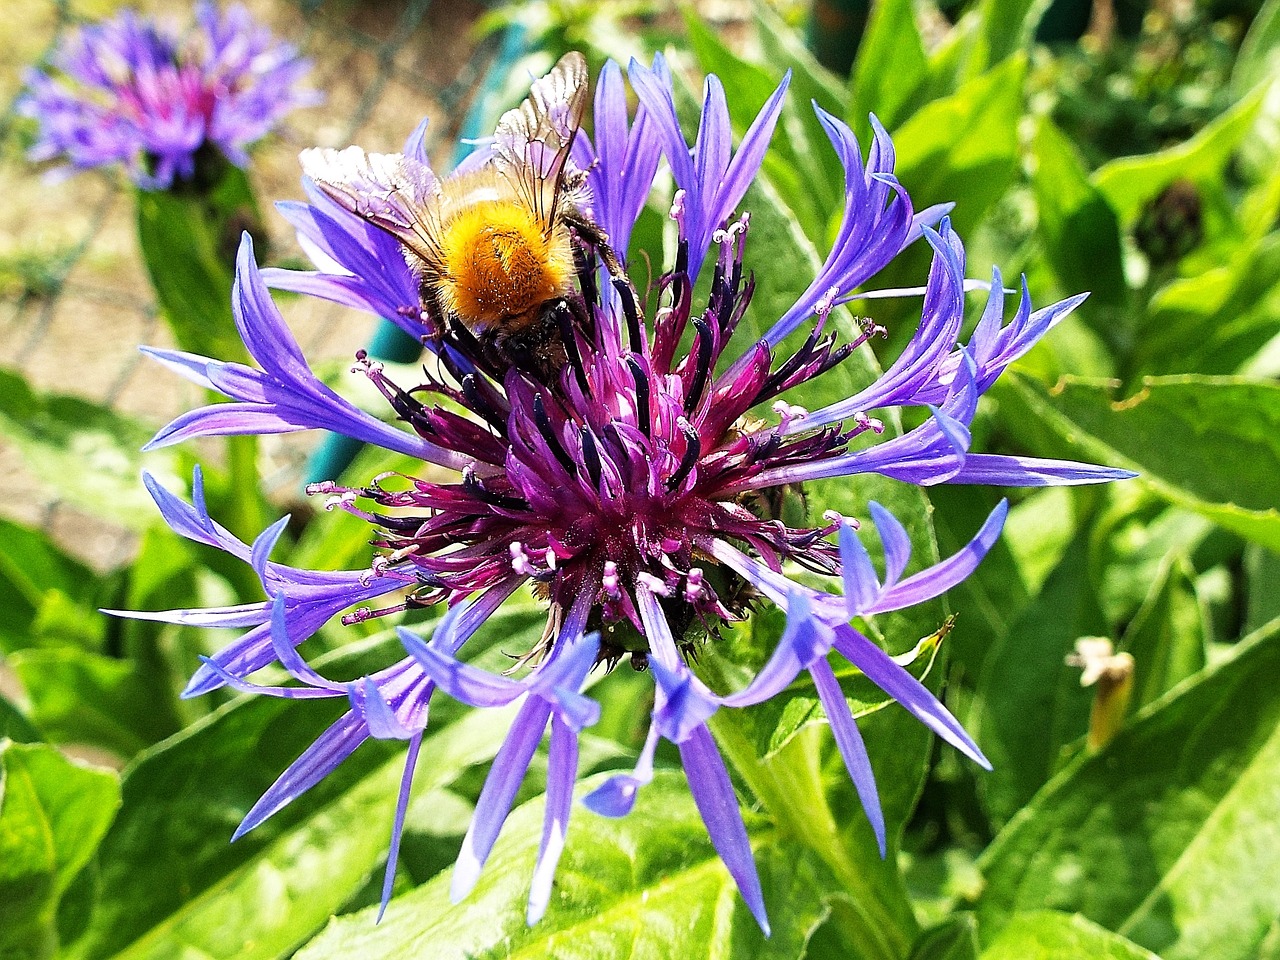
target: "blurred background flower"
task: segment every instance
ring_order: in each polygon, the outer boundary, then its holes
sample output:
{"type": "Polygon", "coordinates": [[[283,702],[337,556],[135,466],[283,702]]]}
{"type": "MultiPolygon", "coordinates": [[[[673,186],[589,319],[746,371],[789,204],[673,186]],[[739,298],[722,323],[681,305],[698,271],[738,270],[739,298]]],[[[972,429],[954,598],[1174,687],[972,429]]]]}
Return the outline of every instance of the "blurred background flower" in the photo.
{"type": "Polygon", "coordinates": [[[60,160],[76,170],[121,163],[135,183],[147,189],[168,188],[176,178],[189,181],[197,176],[199,158],[209,165],[213,151],[240,168],[248,164],[247,148],[272,131],[287,112],[316,103],[320,94],[303,83],[311,65],[290,44],[277,40],[240,5],[222,10],[207,0],[196,5],[194,23],[181,31],[126,9],[110,20],[84,26],[66,39],[50,58],[50,69],[27,72],[28,91],[18,100],[17,111],[38,121],[38,136],[28,155],[35,161],[60,160]]]}

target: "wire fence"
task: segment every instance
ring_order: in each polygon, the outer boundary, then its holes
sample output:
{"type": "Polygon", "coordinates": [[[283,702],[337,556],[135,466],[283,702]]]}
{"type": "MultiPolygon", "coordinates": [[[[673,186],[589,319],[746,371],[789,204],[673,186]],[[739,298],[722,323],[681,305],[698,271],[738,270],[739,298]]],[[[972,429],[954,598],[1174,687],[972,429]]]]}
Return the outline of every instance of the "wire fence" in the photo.
{"type": "MultiPolygon", "coordinates": [[[[0,367],[19,372],[36,391],[74,394],[156,427],[201,400],[199,391],[142,359],[138,344],[173,345],[159,317],[137,247],[131,185],[115,172],[89,172],[56,181],[26,162],[22,150],[25,121],[14,113],[24,67],[45,57],[64,33],[86,18],[100,18],[116,5],[68,0],[6,4],[8,49],[0,54],[0,145],[0,367]]],[[[323,105],[290,115],[283,130],[256,149],[250,176],[265,213],[273,262],[302,258],[289,225],[268,206],[273,200],[301,198],[297,152],[307,145],[343,146],[356,141],[370,150],[396,150],[423,116],[430,116],[429,143],[440,162],[447,161],[469,102],[499,50],[498,37],[476,39],[471,29],[484,7],[455,0],[247,0],[251,11],[278,35],[298,44],[314,63],[310,82],[326,95],[323,105]]],[[[35,476],[17,445],[0,442],[0,515],[48,530],[60,544],[101,569],[126,561],[136,542],[129,528],[86,511],[35,476]]],[[[349,360],[371,331],[374,319],[309,298],[281,298],[280,306],[309,359],[317,366],[349,360]]],[[[262,449],[268,491],[294,492],[315,435],[274,438],[262,449]]],[[[140,5],[145,12],[183,22],[191,16],[187,0],[155,0],[140,5]]]]}

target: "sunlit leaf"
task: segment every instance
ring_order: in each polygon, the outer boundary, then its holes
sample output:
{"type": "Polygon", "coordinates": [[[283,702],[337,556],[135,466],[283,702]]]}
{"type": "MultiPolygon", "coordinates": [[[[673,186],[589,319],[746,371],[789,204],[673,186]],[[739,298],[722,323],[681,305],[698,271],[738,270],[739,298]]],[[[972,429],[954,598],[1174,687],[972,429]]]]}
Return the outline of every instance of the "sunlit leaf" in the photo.
{"type": "Polygon", "coordinates": [[[866,29],[860,45],[851,80],[852,96],[847,120],[865,141],[871,130],[867,115],[874,113],[887,128],[896,127],[906,119],[913,104],[913,95],[926,78],[927,68],[924,42],[915,19],[914,5],[908,0],[887,0],[872,5],[866,29]],[[893,64],[892,70],[885,69],[885,64],[893,64]]]}
{"type": "MultiPolygon", "coordinates": [[[[800,957],[811,932],[826,915],[831,880],[814,856],[783,840],[764,818],[751,817],[749,827],[773,928],[772,938],[764,939],[711,845],[682,776],[662,770],[641,792],[636,808],[625,818],[607,821],[576,805],[566,847],[558,868],[551,904],[543,920],[530,928],[525,922],[525,902],[542,827],[542,800],[527,803],[510,817],[476,889],[458,905],[450,904],[448,872],[392,902],[383,924],[375,925],[372,910],[339,918],[297,955],[299,960],[362,957],[401,960],[429,955],[440,960],[555,956],[558,960],[657,957],[751,956],[759,959],[800,957]]],[[[598,778],[579,785],[579,795],[598,785],[598,778]]]]}
{"type": "Polygon", "coordinates": [[[1242,368],[1280,333],[1276,318],[1280,305],[1280,237],[1272,233],[1253,243],[1238,243],[1231,248],[1230,262],[1199,274],[1175,280],[1157,292],[1150,302],[1149,312],[1132,347],[1131,369],[1135,372],[1161,374],[1193,370],[1200,373],[1226,375],[1241,372],[1242,368]]]}
{"type": "Polygon", "coordinates": [[[1254,955],[1280,909],[1280,889],[1264,881],[1280,855],[1280,701],[1270,691],[1280,665],[1280,630],[1273,627],[1242,642],[1227,660],[1149,706],[1096,755],[1081,757],[1056,777],[997,838],[980,862],[988,883],[977,905],[981,936],[990,945],[1022,910],[1047,908],[1076,912],[1171,960],[1212,957],[1216,960],[1243,960],[1254,955]]]}
{"type": "Polygon", "coordinates": [[[1117,396],[1112,383],[1066,377],[1052,390],[1013,372],[994,386],[1005,428],[1042,455],[1058,455],[1133,469],[1142,474],[1137,481],[1172,503],[1197,512],[1225,528],[1272,549],[1280,550],[1280,473],[1273,468],[1280,456],[1280,385],[1241,378],[1188,375],[1144,378],[1137,393],[1125,400],[1117,396]]]}
{"type": "Polygon", "coordinates": [[[137,192],[137,218],[140,249],[163,314],[182,350],[225,360],[243,360],[247,353],[235,329],[231,308],[232,266],[242,230],[260,230],[257,207],[245,173],[229,164],[221,165],[218,182],[205,190],[193,188],[137,192]]]}
{"type": "Polygon", "coordinates": [[[1018,152],[1017,123],[1022,107],[1026,60],[1019,54],[964,84],[951,95],[925,105],[893,132],[897,156],[896,174],[910,193],[917,210],[934,203],[957,202],[952,218],[957,230],[964,235],[1006,190],[1015,171],[1018,152]]]}
{"type": "Polygon", "coordinates": [[[998,824],[1008,820],[1050,777],[1060,764],[1063,747],[1085,734],[1091,693],[1080,686],[1080,669],[1067,666],[1065,659],[1079,637],[1097,634],[1104,631],[1085,560],[1087,543],[1082,535],[1074,541],[1040,591],[1004,635],[989,648],[978,684],[978,695],[969,726],[995,768],[979,778],[979,792],[989,816],[998,824]]]}
{"type": "Polygon", "coordinates": [[[1084,167],[1067,138],[1047,118],[1040,123],[1033,145],[1035,168],[1032,183],[1036,197],[1039,229],[1049,264],[1057,276],[1063,291],[1069,293],[1089,291],[1091,296],[1080,309],[1082,315],[1094,320],[1094,326],[1101,333],[1114,328],[1116,319],[1112,311],[1120,309],[1126,300],[1128,290],[1123,270],[1120,236],[1115,215],[1101,194],[1089,181],[1084,167]]]}
{"type": "Polygon", "coordinates": [[[1264,91],[1258,90],[1244,98],[1190,139],[1154,154],[1116,159],[1099,168],[1093,176],[1093,182],[1115,211],[1123,227],[1131,226],[1145,204],[1176,179],[1185,179],[1193,182],[1214,180],[1220,177],[1233,151],[1249,130],[1257,115],[1264,91]]]}
{"type": "Polygon", "coordinates": [[[909,960],[976,960],[979,948],[976,923],[972,914],[961,911],[942,923],[923,932],[913,945],[909,960]]]}
{"type": "Polygon", "coordinates": [[[21,743],[30,742],[36,742],[41,740],[40,734],[31,724],[28,718],[12,703],[4,697],[0,697],[0,739],[7,738],[21,743]]]}
{"type": "Polygon", "coordinates": [[[12,655],[10,663],[24,686],[31,704],[30,717],[48,740],[59,743],[80,743],[104,747],[126,758],[177,730],[179,722],[163,698],[150,689],[135,663],[74,648],[24,650],[12,655]]]}
{"type": "Polygon", "coordinates": [[[1036,911],[1020,915],[1004,929],[988,949],[982,952],[980,960],[1076,960],[1087,957],[1091,960],[1160,960],[1157,956],[1117,934],[1091,922],[1082,916],[1050,911],[1036,911]]]}
{"type": "MultiPolygon", "coordinates": [[[[138,529],[154,518],[154,507],[138,480],[142,462],[139,450],[154,432],[151,428],[103,406],[72,396],[36,393],[18,374],[0,369],[0,435],[20,452],[26,465],[48,490],[56,493],[81,509],[138,529]]],[[[149,455],[147,463],[151,472],[164,475],[171,457],[149,455]]]]}
{"type": "Polygon", "coordinates": [[[51,955],[56,946],[55,914],[58,902],[80,869],[89,862],[120,804],[120,785],[114,773],[78,766],[51,747],[39,744],[0,743],[0,956],[14,960],[41,960],[51,955]]]}
{"type": "Polygon", "coordinates": [[[1195,593],[1194,570],[1179,552],[1170,556],[1151,588],[1151,592],[1122,638],[1120,648],[1131,654],[1135,661],[1133,706],[1141,707],[1155,700],[1205,666],[1207,634],[1205,614],[1195,593]]]}

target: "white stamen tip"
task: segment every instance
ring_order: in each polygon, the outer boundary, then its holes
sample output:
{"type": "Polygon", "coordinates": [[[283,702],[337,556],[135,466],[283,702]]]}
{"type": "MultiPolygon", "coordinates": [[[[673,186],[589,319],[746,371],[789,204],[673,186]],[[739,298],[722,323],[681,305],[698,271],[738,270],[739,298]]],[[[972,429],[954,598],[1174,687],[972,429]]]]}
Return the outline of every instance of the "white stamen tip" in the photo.
{"type": "Polygon", "coordinates": [[[670,595],[670,590],[665,582],[657,577],[646,572],[642,572],[637,577],[637,582],[644,586],[653,594],[666,597],[670,595]]]}
{"type": "Polygon", "coordinates": [[[669,215],[671,219],[678,221],[682,219],[685,211],[686,190],[680,189],[674,195],[669,215]]]}
{"type": "Polygon", "coordinates": [[[509,545],[509,551],[512,558],[512,569],[521,576],[531,576],[534,569],[522,542],[514,541],[509,545]]]}

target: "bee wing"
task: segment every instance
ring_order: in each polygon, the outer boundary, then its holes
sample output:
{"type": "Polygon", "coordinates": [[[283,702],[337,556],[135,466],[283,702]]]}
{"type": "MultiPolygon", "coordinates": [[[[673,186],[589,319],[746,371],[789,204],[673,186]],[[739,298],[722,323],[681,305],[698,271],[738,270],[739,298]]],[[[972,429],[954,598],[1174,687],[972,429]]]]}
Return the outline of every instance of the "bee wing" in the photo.
{"type": "Polygon", "coordinates": [[[439,254],[432,227],[432,210],[440,194],[439,181],[427,165],[413,158],[399,154],[366,154],[360,147],[352,146],[342,150],[311,148],[302,151],[300,158],[305,175],[311,178],[324,193],[345,210],[390,233],[426,262],[438,262],[439,254]]]}
{"type": "Polygon", "coordinates": [[[588,70],[582,54],[575,51],[564,55],[547,75],[533,83],[529,96],[520,106],[502,115],[496,130],[494,146],[498,163],[549,229],[552,224],[561,187],[562,175],[575,136],[581,124],[588,93],[588,70]]]}

